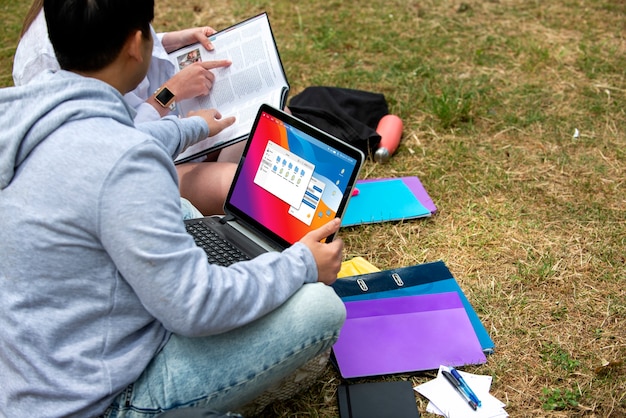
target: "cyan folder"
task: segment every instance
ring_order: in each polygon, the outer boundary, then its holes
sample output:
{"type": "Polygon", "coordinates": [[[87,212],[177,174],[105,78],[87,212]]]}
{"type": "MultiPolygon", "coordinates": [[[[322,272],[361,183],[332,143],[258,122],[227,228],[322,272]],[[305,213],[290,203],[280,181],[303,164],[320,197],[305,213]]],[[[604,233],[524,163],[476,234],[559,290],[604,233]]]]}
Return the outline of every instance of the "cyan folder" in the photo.
{"type": "Polygon", "coordinates": [[[339,278],[332,286],[336,293],[346,302],[366,299],[383,298],[392,298],[402,296],[432,294],[446,292],[456,292],[459,296],[485,354],[491,354],[494,350],[494,343],[470,302],[465,295],[454,277],[443,261],[439,261],[386,270],[348,277],[339,278]]]}
{"type": "Polygon", "coordinates": [[[359,193],[351,198],[342,219],[342,226],[347,226],[412,219],[431,216],[437,209],[432,200],[417,177],[410,177],[366,179],[357,181],[356,187],[359,193]]]}
{"type": "Polygon", "coordinates": [[[440,293],[377,299],[369,299],[346,302],[347,319],[333,348],[334,359],[341,375],[346,379],[439,369],[440,365],[453,366],[460,366],[486,363],[486,358],[457,292],[440,293]]]}

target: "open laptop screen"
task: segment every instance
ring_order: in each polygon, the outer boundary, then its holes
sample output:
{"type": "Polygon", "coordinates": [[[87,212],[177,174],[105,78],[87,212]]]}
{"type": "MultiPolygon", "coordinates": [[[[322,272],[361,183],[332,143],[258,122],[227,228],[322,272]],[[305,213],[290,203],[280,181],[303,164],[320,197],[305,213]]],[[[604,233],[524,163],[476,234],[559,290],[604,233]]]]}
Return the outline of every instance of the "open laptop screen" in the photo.
{"type": "Polygon", "coordinates": [[[227,214],[232,214],[249,226],[266,233],[270,232],[274,240],[282,244],[293,244],[308,232],[321,226],[344,211],[364,159],[362,152],[290,115],[263,104],[260,110],[247,143],[233,184],[230,189],[225,208],[227,214]]]}

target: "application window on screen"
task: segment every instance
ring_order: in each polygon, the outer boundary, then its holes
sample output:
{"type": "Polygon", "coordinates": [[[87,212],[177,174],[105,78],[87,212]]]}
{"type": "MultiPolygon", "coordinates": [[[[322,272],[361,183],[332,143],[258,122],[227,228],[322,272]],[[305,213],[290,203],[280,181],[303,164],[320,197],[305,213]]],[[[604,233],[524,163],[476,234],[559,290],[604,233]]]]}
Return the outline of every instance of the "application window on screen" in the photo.
{"type": "Polygon", "coordinates": [[[272,141],[268,141],[260,164],[254,179],[254,183],[285,202],[297,210],[304,204],[304,198],[311,180],[315,166],[272,141]]]}
{"type": "Polygon", "coordinates": [[[321,200],[323,192],[325,187],[325,183],[313,177],[312,177],[299,207],[291,206],[288,213],[295,217],[308,226],[310,226],[317,208],[321,200]]]}

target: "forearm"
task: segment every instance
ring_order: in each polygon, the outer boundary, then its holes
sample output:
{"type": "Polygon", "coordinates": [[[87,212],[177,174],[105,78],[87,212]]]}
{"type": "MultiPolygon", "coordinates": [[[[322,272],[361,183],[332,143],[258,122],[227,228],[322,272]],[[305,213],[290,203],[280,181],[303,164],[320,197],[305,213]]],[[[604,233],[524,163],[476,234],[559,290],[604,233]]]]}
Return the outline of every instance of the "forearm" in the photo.
{"type": "Polygon", "coordinates": [[[176,50],[195,43],[198,42],[202,44],[205,49],[210,50],[214,49],[208,38],[211,34],[216,32],[214,29],[208,26],[199,27],[164,33],[161,37],[161,42],[165,50],[169,53],[176,50]]]}
{"type": "Polygon", "coordinates": [[[179,31],[167,32],[162,35],[161,41],[164,48],[168,53],[184,47],[196,41],[195,38],[189,37],[189,30],[181,30],[179,31]]]}
{"type": "Polygon", "coordinates": [[[180,119],[172,116],[155,121],[135,124],[137,129],[158,139],[167,149],[172,158],[174,159],[189,146],[207,137],[209,133],[208,126],[205,120],[199,117],[184,118],[180,119]]]}
{"type": "Polygon", "coordinates": [[[144,307],[170,331],[189,336],[199,336],[220,333],[250,323],[281,305],[306,282],[315,282],[317,275],[316,262],[307,247],[299,243],[279,254],[274,252],[264,254],[252,261],[235,264],[228,268],[208,265],[205,252],[196,246],[184,227],[177,205],[179,194],[171,164],[163,152],[150,152],[152,148],[148,142],[144,148],[138,147],[120,160],[107,178],[105,198],[100,206],[101,240],[119,272],[132,288],[144,307]],[[120,212],[125,216],[125,227],[119,226],[120,212]],[[120,196],[132,196],[132,199],[124,199],[120,204],[120,196]]]}

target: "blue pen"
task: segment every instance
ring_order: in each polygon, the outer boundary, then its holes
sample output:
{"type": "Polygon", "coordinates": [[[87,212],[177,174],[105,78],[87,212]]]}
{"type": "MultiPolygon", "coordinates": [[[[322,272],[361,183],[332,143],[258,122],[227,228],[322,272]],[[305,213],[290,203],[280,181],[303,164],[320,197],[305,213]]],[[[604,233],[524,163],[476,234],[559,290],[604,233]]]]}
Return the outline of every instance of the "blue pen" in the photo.
{"type": "Polygon", "coordinates": [[[467,394],[476,404],[476,405],[480,407],[481,406],[481,402],[476,395],[465,381],[458,371],[450,366],[450,372],[457,380],[460,384],[462,388],[467,394]]]}
{"type": "Polygon", "coordinates": [[[453,387],[456,391],[468,404],[473,410],[477,410],[477,405],[462,388],[461,384],[452,374],[445,370],[442,370],[441,373],[448,381],[453,387]]]}

